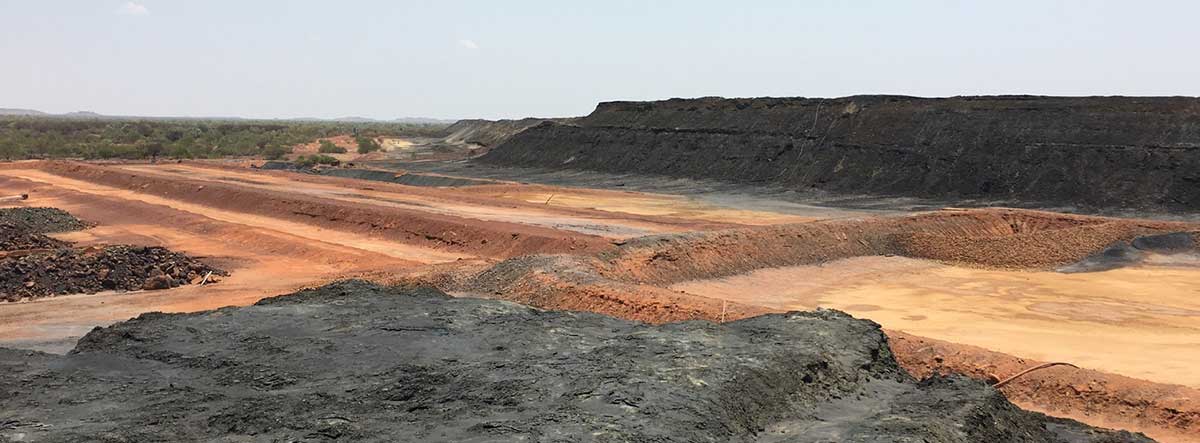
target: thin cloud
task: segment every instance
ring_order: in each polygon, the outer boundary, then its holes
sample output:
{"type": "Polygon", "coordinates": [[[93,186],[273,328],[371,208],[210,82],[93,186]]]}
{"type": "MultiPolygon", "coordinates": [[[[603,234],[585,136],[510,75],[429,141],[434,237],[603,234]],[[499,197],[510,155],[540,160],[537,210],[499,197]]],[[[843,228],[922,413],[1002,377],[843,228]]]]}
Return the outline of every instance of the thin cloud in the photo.
{"type": "Polygon", "coordinates": [[[476,50],[480,47],[472,40],[468,39],[460,39],[457,44],[461,47],[472,50],[476,50]]]}
{"type": "Polygon", "coordinates": [[[142,4],[130,1],[123,4],[122,6],[118,8],[117,13],[121,15],[140,16],[145,16],[150,15],[150,12],[146,6],[142,4]]]}

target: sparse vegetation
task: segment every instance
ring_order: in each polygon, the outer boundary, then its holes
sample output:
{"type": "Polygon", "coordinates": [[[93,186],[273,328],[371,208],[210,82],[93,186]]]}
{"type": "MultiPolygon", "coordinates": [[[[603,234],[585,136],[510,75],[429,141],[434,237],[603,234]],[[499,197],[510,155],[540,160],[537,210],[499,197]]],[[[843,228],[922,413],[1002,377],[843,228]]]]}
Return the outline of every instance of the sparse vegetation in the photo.
{"type": "Polygon", "coordinates": [[[355,139],[358,145],[358,154],[368,154],[368,153],[381,150],[383,148],[373,138],[365,136],[360,136],[355,139]]]}
{"type": "Polygon", "coordinates": [[[264,158],[271,160],[278,160],[283,158],[292,151],[285,147],[278,145],[268,145],[263,154],[264,158]]]}
{"type": "Polygon", "coordinates": [[[0,116],[0,160],[42,158],[125,159],[137,159],[157,157],[184,158],[213,158],[233,156],[260,156],[277,159],[290,152],[289,147],[328,137],[356,132],[362,140],[387,135],[438,136],[446,126],[394,123],[271,121],[98,118],[79,118],[36,116],[0,116]]]}
{"type": "Polygon", "coordinates": [[[341,162],[332,156],[320,154],[315,154],[310,156],[300,156],[295,161],[298,166],[303,167],[312,167],[318,165],[337,165],[341,162]]]}
{"type": "Polygon", "coordinates": [[[325,139],[321,139],[319,142],[318,152],[326,154],[333,153],[340,154],[349,152],[346,148],[338,146],[329,140],[325,139]]]}

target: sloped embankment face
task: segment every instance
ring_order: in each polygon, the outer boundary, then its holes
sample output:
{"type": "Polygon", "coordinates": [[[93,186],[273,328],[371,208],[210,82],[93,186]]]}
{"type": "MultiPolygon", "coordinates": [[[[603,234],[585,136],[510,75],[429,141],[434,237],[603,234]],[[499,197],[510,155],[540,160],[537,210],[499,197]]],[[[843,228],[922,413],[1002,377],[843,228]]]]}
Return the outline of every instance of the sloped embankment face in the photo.
{"type": "Polygon", "coordinates": [[[916,215],[828,221],[640,238],[602,255],[607,259],[602,273],[615,279],[662,285],[697,279],[706,279],[739,274],[765,268],[813,264],[859,256],[892,255],[935,260],[966,266],[1011,269],[1049,269],[1077,262],[1115,243],[1128,242],[1146,235],[1198,229],[1195,224],[1080,216],[1014,209],[979,209],[929,212],[916,215]]]}
{"type": "Polygon", "coordinates": [[[1128,245],[1154,241],[1164,234],[1200,232],[1196,224],[1081,216],[1015,209],[943,210],[915,215],[836,220],[641,237],[594,255],[545,254],[510,258],[494,265],[457,267],[395,277],[395,281],[428,283],[461,294],[514,301],[546,309],[582,310],[653,323],[700,319],[718,321],[744,318],[769,312],[765,307],[724,301],[665,288],[676,283],[738,275],[762,269],[816,264],[854,257],[896,255],[982,268],[1050,270],[1082,261],[1112,245],[1128,245]]]}
{"type": "Polygon", "coordinates": [[[445,132],[449,134],[442,140],[448,143],[463,143],[479,145],[486,147],[493,147],[502,143],[515,134],[529,127],[548,121],[566,122],[572,119],[551,119],[526,118],[517,120],[499,120],[493,121],[489,120],[471,119],[460,120],[446,128],[445,132]]]}
{"type": "Polygon", "coordinates": [[[1141,436],[1103,431],[1019,410],[983,384],[955,377],[916,382],[898,368],[877,325],[832,311],[769,315],[721,325],[704,322],[652,326],[591,314],[541,311],[510,303],[473,299],[454,299],[430,289],[398,290],[357,282],[346,282],[263,301],[254,306],[191,314],[150,314],[87,334],[72,353],[62,357],[0,348],[0,387],[8,394],[0,409],[6,420],[1,436],[34,440],[91,441],[96,439],[196,441],[218,439],[444,441],[518,440],[551,441],[880,441],[1145,442],[1141,436]]]}
{"type": "Polygon", "coordinates": [[[1140,98],[970,97],[939,99],[886,96],[857,96],[835,99],[681,99],[640,103],[622,102],[602,103],[592,114],[571,125],[546,123],[526,129],[480,159],[495,164],[661,175],[875,195],[1012,200],[1033,204],[1072,205],[1093,208],[1124,208],[1170,210],[1200,210],[1200,98],[1140,98]]]}

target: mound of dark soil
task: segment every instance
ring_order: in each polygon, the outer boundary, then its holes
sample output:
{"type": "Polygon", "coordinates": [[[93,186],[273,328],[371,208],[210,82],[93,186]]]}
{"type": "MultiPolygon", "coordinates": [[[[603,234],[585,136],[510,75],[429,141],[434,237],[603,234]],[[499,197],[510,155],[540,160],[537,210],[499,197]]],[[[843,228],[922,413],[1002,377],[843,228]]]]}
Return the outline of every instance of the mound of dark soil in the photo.
{"type": "Polygon", "coordinates": [[[26,351],[0,350],[1,436],[11,439],[62,441],[429,441],[844,442],[924,441],[931,442],[1146,442],[1140,435],[1106,431],[1017,409],[984,384],[961,377],[936,377],[917,383],[898,367],[877,324],[830,310],[769,315],[723,324],[692,322],[653,326],[587,313],[542,311],[507,302],[450,297],[432,289],[390,289],[361,282],[345,282],[259,302],[256,306],[189,314],[149,314],[87,334],[69,355],[61,357],[26,351]]]}
{"type": "Polygon", "coordinates": [[[209,266],[191,257],[159,247],[139,247],[118,245],[83,249],[63,249],[18,256],[10,256],[0,259],[0,300],[9,301],[50,296],[116,290],[165,289],[198,282],[210,271],[217,275],[229,275],[223,271],[209,266]]]}
{"type": "Polygon", "coordinates": [[[14,251],[34,249],[50,249],[66,247],[70,244],[66,242],[49,237],[43,234],[36,233],[32,233],[23,228],[13,223],[0,221],[0,251],[14,251]]]}
{"type": "Polygon", "coordinates": [[[1197,233],[1187,232],[1176,232],[1171,233],[1138,237],[1131,242],[1131,246],[1139,250],[1168,254],[1189,252],[1200,249],[1200,242],[1197,241],[1197,233]]]}
{"type": "Polygon", "coordinates": [[[43,233],[66,232],[80,230],[90,227],[88,223],[81,221],[67,212],[57,208],[41,207],[12,207],[10,208],[0,208],[0,225],[8,225],[16,229],[30,233],[43,233]]]}
{"type": "Polygon", "coordinates": [[[776,186],[803,191],[817,189],[847,194],[937,198],[964,198],[1044,205],[1108,209],[1200,210],[1200,99],[1180,97],[1040,97],[1022,96],[931,98],[888,96],[857,96],[831,99],[779,98],[745,99],[676,99],[654,102],[603,102],[594,112],[571,125],[546,123],[524,129],[478,160],[501,165],[656,175],[776,186]]]}
{"type": "Polygon", "coordinates": [[[1138,237],[1129,242],[1118,242],[1111,245],[1101,251],[1084,258],[1078,262],[1059,268],[1058,271],[1066,273],[1097,272],[1140,264],[1145,260],[1147,253],[1166,254],[1179,254],[1191,252],[1196,250],[1195,234],[1188,232],[1175,232],[1170,233],[1142,236],[1138,237]]]}
{"type": "Polygon", "coordinates": [[[44,235],[45,233],[74,231],[87,228],[89,225],[66,212],[56,208],[34,207],[14,207],[10,208],[0,208],[0,251],[14,251],[36,249],[50,249],[66,247],[68,243],[44,235]]]}

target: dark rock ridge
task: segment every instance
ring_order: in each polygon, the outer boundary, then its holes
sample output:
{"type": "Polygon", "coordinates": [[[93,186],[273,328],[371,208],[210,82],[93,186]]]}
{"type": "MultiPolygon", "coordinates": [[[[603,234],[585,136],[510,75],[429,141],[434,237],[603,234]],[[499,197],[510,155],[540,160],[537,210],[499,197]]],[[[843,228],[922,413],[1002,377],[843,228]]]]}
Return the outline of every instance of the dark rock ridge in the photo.
{"type": "Polygon", "coordinates": [[[188,314],[151,314],[88,333],[66,357],[0,348],[0,436],[31,441],[346,441],[776,442],[1146,442],[1140,435],[1102,430],[1017,409],[984,384],[959,377],[913,380],[898,367],[877,324],[833,311],[798,312],[763,316],[725,324],[692,322],[653,326],[587,313],[543,311],[503,301],[449,297],[433,289],[398,289],[351,281],[261,301],[254,306],[188,314]]]}
{"type": "Polygon", "coordinates": [[[607,102],[571,125],[544,123],[522,131],[479,159],[484,162],[506,165],[650,174],[780,186],[799,190],[818,189],[842,193],[935,198],[965,198],[1103,209],[1200,210],[1200,99],[1181,97],[1052,97],[1018,96],[923,98],[895,96],[854,96],[834,99],[778,98],[740,99],[702,98],[644,102],[607,102]]]}

